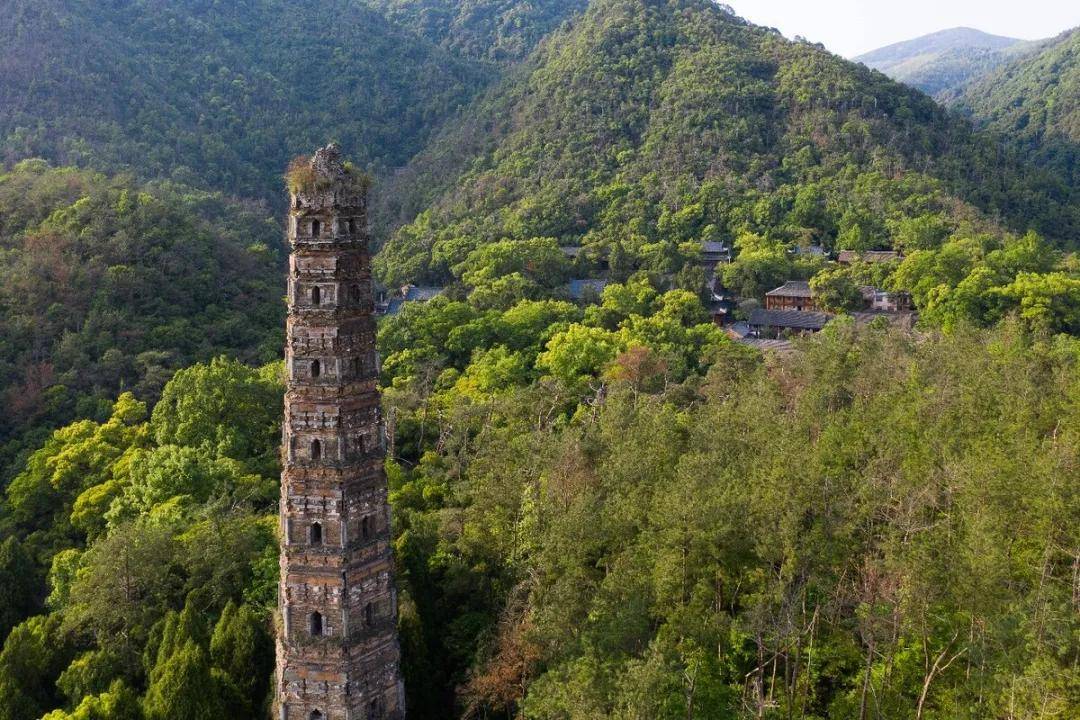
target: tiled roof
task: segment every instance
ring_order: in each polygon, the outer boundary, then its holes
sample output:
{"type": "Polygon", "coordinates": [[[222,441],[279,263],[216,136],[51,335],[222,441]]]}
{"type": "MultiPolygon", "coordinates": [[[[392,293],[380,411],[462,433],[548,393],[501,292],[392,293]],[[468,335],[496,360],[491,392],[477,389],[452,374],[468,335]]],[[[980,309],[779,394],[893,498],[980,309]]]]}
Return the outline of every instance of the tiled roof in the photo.
{"type": "Polygon", "coordinates": [[[749,325],[757,327],[768,327],[815,330],[821,330],[832,318],[831,314],[820,312],[789,310],[767,310],[758,308],[752,311],[749,321],[749,325]]]}
{"type": "Polygon", "coordinates": [[[766,293],[767,296],[778,297],[803,297],[808,298],[814,296],[807,281],[798,281],[790,280],[783,285],[766,293]]]}
{"type": "Polygon", "coordinates": [[[870,263],[885,262],[900,259],[900,254],[895,251],[861,251],[843,250],[838,255],[838,262],[843,263],[851,263],[859,260],[870,263]]]}
{"type": "Polygon", "coordinates": [[[405,302],[413,301],[424,302],[432,299],[442,293],[443,287],[427,286],[415,286],[409,285],[402,288],[401,295],[395,296],[389,299],[385,313],[387,315],[394,315],[399,313],[405,302]]]}
{"type": "Polygon", "coordinates": [[[443,292],[443,287],[427,286],[409,286],[404,295],[405,301],[426,301],[434,298],[443,292]]]}
{"type": "Polygon", "coordinates": [[[587,292],[595,292],[598,296],[607,285],[609,281],[602,279],[571,279],[567,287],[570,296],[574,299],[579,300],[584,299],[587,292]]]}
{"type": "Polygon", "coordinates": [[[754,347],[760,350],[768,350],[781,353],[794,351],[794,344],[786,340],[748,337],[744,337],[735,340],[741,344],[754,347]]]}

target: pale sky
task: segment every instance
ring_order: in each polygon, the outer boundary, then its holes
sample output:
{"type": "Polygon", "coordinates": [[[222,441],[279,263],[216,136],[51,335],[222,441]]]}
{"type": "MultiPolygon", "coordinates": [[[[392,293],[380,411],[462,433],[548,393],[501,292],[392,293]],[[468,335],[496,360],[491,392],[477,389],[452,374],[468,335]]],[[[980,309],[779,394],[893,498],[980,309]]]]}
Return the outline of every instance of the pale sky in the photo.
{"type": "Polygon", "coordinates": [[[1080,23],[1080,2],[1071,0],[720,0],[733,7],[737,14],[756,24],[778,28],[788,38],[800,35],[813,42],[820,42],[833,52],[847,58],[890,44],[940,30],[960,26],[972,27],[993,34],[1031,40],[1053,36],[1080,23]]]}

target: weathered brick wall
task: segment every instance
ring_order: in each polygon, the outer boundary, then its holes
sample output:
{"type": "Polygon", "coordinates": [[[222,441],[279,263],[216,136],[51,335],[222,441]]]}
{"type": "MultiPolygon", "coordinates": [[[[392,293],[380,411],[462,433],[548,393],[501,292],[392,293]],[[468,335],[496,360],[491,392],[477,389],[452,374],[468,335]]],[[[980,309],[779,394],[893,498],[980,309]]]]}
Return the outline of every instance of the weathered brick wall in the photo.
{"type": "Polygon", "coordinates": [[[361,185],[347,174],[333,146],[317,152],[310,165],[310,187],[299,188],[292,194],[288,230],[292,251],[289,268],[286,362],[288,386],[283,427],[281,513],[281,569],[277,712],[280,720],[357,720],[404,718],[404,702],[400,673],[386,480],[383,469],[384,441],[376,379],[374,308],[366,220],[366,197],[361,185]]]}

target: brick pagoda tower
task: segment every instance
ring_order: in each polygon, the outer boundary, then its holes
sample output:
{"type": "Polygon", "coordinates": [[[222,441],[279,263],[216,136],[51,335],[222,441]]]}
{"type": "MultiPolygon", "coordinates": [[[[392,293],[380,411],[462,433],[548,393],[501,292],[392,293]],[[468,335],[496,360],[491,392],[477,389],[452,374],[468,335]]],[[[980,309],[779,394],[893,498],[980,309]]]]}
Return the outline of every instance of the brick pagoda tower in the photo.
{"type": "Polygon", "coordinates": [[[366,210],[366,180],[343,163],[335,144],[319,150],[309,164],[290,168],[290,208],[287,231],[290,244],[286,362],[288,379],[283,430],[283,467],[280,508],[281,531],[279,607],[281,616],[277,648],[277,717],[281,720],[395,720],[404,718],[403,686],[400,673],[387,486],[383,467],[384,440],[376,378],[373,308],[366,210]]]}

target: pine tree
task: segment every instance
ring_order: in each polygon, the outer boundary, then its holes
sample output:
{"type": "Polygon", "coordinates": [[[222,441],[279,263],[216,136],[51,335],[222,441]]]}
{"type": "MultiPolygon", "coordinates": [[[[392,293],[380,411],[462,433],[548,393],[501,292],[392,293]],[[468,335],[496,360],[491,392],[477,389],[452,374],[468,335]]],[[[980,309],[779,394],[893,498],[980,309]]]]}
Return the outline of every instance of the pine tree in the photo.
{"type": "Polygon", "coordinates": [[[268,680],[273,669],[273,644],[266,628],[266,622],[257,611],[248,605],[237,606],[231,600],[226,606],[214,630],[210,645],[212,664],[238,691],[251,709],[259,707],[268,689],[268,680]]]}
{"type": "Polygon", "coordinates": [[[181,647],[156,668],[143,704],[146,720],[174,720],[181,718],[188,720],[217,720],[225,715],[225,708],[212,673],[207,652],[189,638],[181,647]]]}

